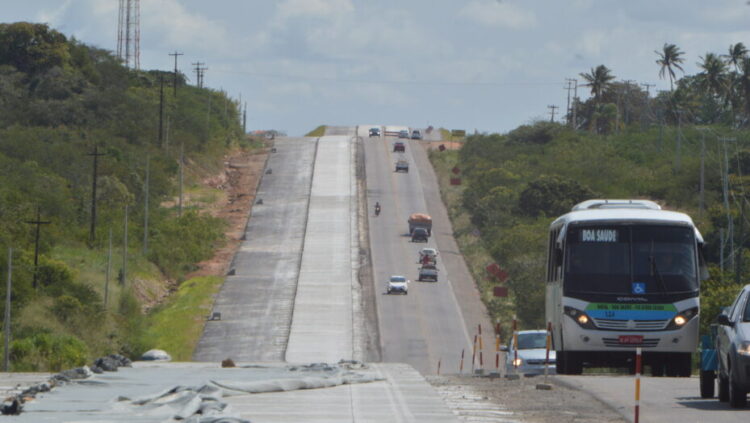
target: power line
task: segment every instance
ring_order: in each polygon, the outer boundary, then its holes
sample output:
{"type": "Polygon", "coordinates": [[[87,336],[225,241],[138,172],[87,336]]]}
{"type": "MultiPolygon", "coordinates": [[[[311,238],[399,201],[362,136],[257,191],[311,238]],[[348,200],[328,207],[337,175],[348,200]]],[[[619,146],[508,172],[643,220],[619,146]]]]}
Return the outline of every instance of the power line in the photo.
{"type": "Polygon", "coordinates": [[[33,287],[36,291],[37,286],[38,274],[38,258],[39,252],[40,230],[40,225],[50,224],[52,221],[42,221],[40,214],[40,209],[41,208],[37,207],[36,219],[31,221],[24,221],[28,224],[32,224],[36,226],[35,231],[35,241],[34,260],[33,287]]]}

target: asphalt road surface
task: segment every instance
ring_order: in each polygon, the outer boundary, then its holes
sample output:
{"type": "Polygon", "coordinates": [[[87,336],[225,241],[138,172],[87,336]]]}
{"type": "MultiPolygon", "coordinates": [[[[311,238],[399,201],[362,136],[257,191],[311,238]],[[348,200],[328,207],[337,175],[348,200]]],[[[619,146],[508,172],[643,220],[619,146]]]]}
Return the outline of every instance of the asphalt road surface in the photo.
{"type": "MultiPolygon", "coordinates": [[[[640,422],[709,422],[714,423],[745,422],[750,419],[750,409],[731,409],[727,403],[719,402],[717,398],[709,399],[701,399],[699,391],[699,381],[698,377],[684,378],[660,377],[641,377],[640,422]]],[[[602,401],[608,404],[632,421],[634,417],[635,384],[633,376],[615,376],[595,375],[569,376],[555,376],[560,381],[570,386],[590,393],[602,401]]]]}
{"type": "MultiPolygon", "coordinates": [[[[471,370],[472,345],[475,328],[483,321],[467,321],[466,314],[481,320],[483,307],[475,294],[477,302],[459,301],[457,291],[462,298],[467,297],[463,289],[476,291],[468,275],[462,275],[460,283],[446,264],[444,252],[438,256],[439,282],[418,282],[418,251],[425,247],[441,248],[434,234],[427,243],[412,243],[408,234],[407,216],[416,212],[436,214],[436,205],[442,206],[434,180],[425,180],[421,168],[429,165],[420,146],[416,140],[406,140],[406,153],[394,153],[392,145],[396,138],[388,136],[369,138],[367,132],[370,126],[360,126],[359,131],[365,150],[370,243],[381,346],[382,362],[406,362],[424,374],[436,374],[439,364],[443,373],[459,373],[462,350],[465,356],[464,373],[471,370]],[[386,295],[387,279],[392,275],[402,275],[411,280],[408,295],[386,295]],[[410,163],[409,173],[395,172],[395,161],[400,156],[410,163]],[[383,208],[380,216],[374,217],[374,205],[377,200],[383,208]],[[433,197],[428,201],[425,196],[426,192],[433,197]]],[[[435,222],[432,233],[452,237],[451,228],[443,226],[445,222],[435,222]]],[[[485,332],[484,345],[494,345],[491,336],[485,332]]],[[[386,127],[384,133],[398,132],[399,127],[386,127]]],[[[489,331],[489,324],[485,319],[485,328],[489,331]]]]}

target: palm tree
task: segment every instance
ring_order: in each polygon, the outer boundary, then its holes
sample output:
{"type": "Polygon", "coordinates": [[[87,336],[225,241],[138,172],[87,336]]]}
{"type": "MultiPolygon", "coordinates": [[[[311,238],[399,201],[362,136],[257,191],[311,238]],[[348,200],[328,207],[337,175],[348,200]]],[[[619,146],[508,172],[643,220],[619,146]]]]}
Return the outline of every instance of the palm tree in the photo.
{"type": "Polygon", "coordinates": [[[666,72],[668,74],[670,82],[670,91],[673,91],[673,81],[675,78],[674,68],[678,69],[684,73],[683,68],[679,65],[685,61],[681,56],[684,54],[675,44],[669,44],[665,43],[661,52],[655,51],[659,58],[656,63],[661,66],[659,77],[663,79],[666,72]]]}
{"type": "Polygon", "coordinates": [[[750,58],[744,57],[740,63],[739,83],[738,84],[740,88],[742,94],[744,98],[745,118],[745,125],[750,118],[750,58]]]}
{"type": "Polygon", "coordinates": [[[723,56],[726,60],[727,65],[734,65],[735,71],[739,72],[741,63],[748,53],[748,50],[741,41],[733,45],[730,45],[729,50],[729,54],[723,56]]]}
{"type": "Polygon", "coordinates": [[[590,87],[592,96],[594,97],[595,104],[598,104],[603,92],[609,87],[612,80],[616,77],[611,74],[611,70],[604,65],[600,65],[595,68],[592,68],[590,73],[580,73],[580,76],[588,82],[582,85],[590,87]]]}
{"type": "Polygon", "coordinates": [[[708,53],[703,57],[699,58],[703,61],[696,64],[704,71],[698,74],[700,83],[707,93],[717,96],[721,96],[726,94],[727,86],[726,87],[727,77],[727,68],[725,62],[721,60],[719,56],[713,53],[708,53]]]}

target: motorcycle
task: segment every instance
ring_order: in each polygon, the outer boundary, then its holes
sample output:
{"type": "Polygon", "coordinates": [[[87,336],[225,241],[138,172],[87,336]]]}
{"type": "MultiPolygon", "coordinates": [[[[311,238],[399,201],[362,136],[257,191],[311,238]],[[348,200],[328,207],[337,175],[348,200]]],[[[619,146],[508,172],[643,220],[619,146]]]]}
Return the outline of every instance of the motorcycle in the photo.
{"type": "Polygon", "coordinates": [[[375,208],[375,215],[376,217],[379,216],[381,209],[379,205],[376,205],[375,208]]]}

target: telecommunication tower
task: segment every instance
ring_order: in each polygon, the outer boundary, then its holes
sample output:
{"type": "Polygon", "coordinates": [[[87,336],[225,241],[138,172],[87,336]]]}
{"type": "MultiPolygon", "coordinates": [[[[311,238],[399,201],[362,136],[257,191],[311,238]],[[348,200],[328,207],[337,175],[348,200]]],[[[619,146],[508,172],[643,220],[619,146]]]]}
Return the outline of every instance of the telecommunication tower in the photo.
{"type": "Polygon", "coordinates": [[[117,52],[117,56],[122,60],[126,67],[131,67],[135,69],[140,69],[140,0],[119,0],[117,52]]]}

